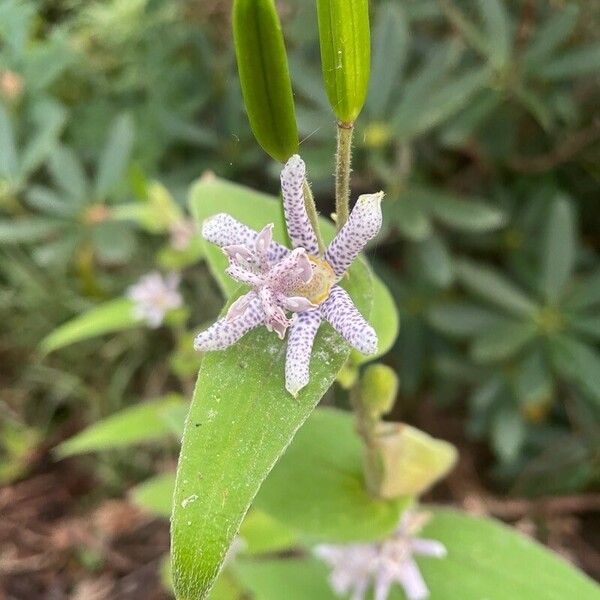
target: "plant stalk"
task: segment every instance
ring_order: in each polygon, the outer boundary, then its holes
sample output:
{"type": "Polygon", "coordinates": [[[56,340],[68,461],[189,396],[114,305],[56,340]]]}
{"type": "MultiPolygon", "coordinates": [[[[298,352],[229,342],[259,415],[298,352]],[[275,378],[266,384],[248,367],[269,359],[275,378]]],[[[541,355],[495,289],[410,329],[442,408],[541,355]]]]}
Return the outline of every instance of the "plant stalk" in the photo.
{"type": "Polygon", "coordinates": [[[336,221],[338,232],[347,221],[349,214],[350,188],[351,159],[353,131],[354,127],[353,123],[344,123],[338,122],[337,127],[337,143],[336,166],[336,188],[335,192],[336,200],[336,221]]]}

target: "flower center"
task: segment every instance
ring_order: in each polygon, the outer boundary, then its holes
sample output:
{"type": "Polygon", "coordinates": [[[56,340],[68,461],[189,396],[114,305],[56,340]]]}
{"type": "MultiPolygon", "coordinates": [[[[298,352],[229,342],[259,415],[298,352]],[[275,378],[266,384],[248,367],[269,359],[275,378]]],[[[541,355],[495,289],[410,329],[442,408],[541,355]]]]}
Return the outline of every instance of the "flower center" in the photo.
{"type": "Polygon", "coordinates": [[[337,278],[331,266],[326,260],[317,257],[309,256],[309,260],[313,269],[313,273],[311,278],[308,282],[297,287],[293,290],[295,294],[306,297],[312,304],[320,304],[326,300],[329,296],[331,289],[336,282],[337,278]]]}

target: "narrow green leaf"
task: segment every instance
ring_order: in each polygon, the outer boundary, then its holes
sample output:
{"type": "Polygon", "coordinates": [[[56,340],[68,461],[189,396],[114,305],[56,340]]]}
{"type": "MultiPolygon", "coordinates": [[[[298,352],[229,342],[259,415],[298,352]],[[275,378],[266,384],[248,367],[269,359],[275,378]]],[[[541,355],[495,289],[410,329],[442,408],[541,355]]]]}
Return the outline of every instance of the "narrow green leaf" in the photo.
{"type": "Polygon", "coordinates": [[[433,327],[448,335],[458,337],[468,337],[485,333],[491,327],[498,324],[502,317],[494,312],[474,304],[463,302],[455,302],[451,303],[440,303],[433,306],[427,311],[427,320],[433,327]]]}
{"type": "Polygon", "coordinates": [[[328,98],[338,120],[344,123],[353,123],[363,107],[367,93],[370,73],[370,36],[368,0],[317,0],[317,5],[322,73],[328,98]]]}
{"type": "Polygon", "coordinates": [[[578,5],[570,3],[555,10],[553,14],[549,17],[535,33],[533,40],[526,50],[523,57],[523,62],[528,70],[532,70],[539,67],[547,58],[551,56],[560,45],[568,40],[576,25],[579,12],[578,5]]]}
{"type": "Polygon", "coordinates": [[[446,245],[442,240],[440,236],[433,235],[416,245],[417,258],[424,277],[437,286],[444,288],[450,285],[454,277],[452,265],[452,259],[449,251],[446,245]]]}
{"type": "Polygon", "coordinates": [[[577,281],[572,287],[565,300],[565,306],[569,309],[575,311],[584,311],[600,305],[600,267],[592,274],[577,281]]]}
{"type": "Polygon", "coordinates": [[[239,76],[247,113],[251,128],[257,141],[265,151],[276,160],[283,162],[298,151],[298,136],[292,90],[283,35],[273,0],[235,0],[233,10],[233,28],[239,76]]]}
{"type": "Polygon", "coordinates": [[[115,187],[122,179],[128,164],[134,140],[134,121],[128,114],[121,114],[115,118],[110,128],[106,142],[99,160],[95,184],[95,200],[104,200],[113,191],[115,187]]]}
{"type": "Polygon", "coordinates": [[[455,263],[457,276],[461,283],[473,293],[493,304],[503,308],[509,312],[518,316],[532,316],[537,309],[536,304],[524,293],[503,276],[492,269],[464,259],[455,263]]]}
{"type": "Polygon", "coordinates": [[[515,393],[521,405],[525,407],[531,406],[532,407],[537,406],[547,401],[551,397],[553,390],[553,385],[552,376],[547,368],[543,357],[540,352],[534,352],[523,360],[518,368],[515,385],[515,393]]]}
{"type": "Polygon", "coordinates": [[[313,539],[324,541],[343,541],[377,539],[392,531],[397,524],[401,513],[412,500],[405,498],[390,500],[378,500],[369,495],[365,485],[362,469],[363,447],[355,431],[354,419],[350,413],[332,409],[319,409],[313,413],[264,483],[256,499],[256,506],[282,523],[313,539]]]}
{"type": "MultiPolygon", "coordinates": [[[[311,382],[295,399],[286,392],[284,386],[284,344],[263,328],[255,329],[228,350],[205,354],[186,426],[178,471],[172,524],[173,570],[176,589],[181,600],[204,597],[210,588],[243,517],[264,479],[321,397],[330,386],[349,355],[349,349],[328,326],[321,326],[312,355],[320,359],[311,361],[311,382]]],[[[262,195],[232,186],[238,193],[222,203],[214,196],[207,200],[205,183],[194,186],[191,198],[191,211],[199,219],[225,210],[251,227],[273,221],[275,239],[282,240],[283,226],[279,204],[262,195]]],[[[351,269],[344,283],[360,311],[368,317],[372,303],[371,276],[365,264],[359,260],[351,269]]]]}
{"type": "Polygon", "coordinates": [[[542,267],[541,286],[543,294],[550,304],[556,305],[560,300],[573,271],[576,250],[575,245],[576,230],[572,205],[568,199],[559,196],[552,204],[545,232],[545,237],[542,258],[542,267]]]}
{"type": "Polygon", "coordinates": [[[558,57],[547,63],[536,71],[539,77],[548,80],[557,80],[568,79],[596,72],[600,69],[600,43],[595,45],[581,46],[565,52],[558,57]]]}
{"type": "Polygon", "coordinates": [[[0,103],[0,178],[14,179],[17,177],[19,168],[18,161],[17,150],[14,137],[14,132],[10,118],[5,108],[0,103]]]}
{"type": "Polygon", "coordinates": [[[393,92],[400,82],[404,65],[406,61],[409,36],[407,21],[402,9],[397,3],[387,2],[378,8],[373,33],[373,66],[367,102],[367,109],[371,118],[383,118],[387,113],[393,92]]]}
{"type": "Polygon", "coordinates": [[[525,440],[526,430],[525,424],[523,419],[516,407],[512,406],[504,406],[493,415],[491,425],[491,441],[495,453],[502,462],[510,463],[516,459],[520,453],[525,440]]]}
{"type": "Polygon", "coordinates": [[[120,298],[100,305],[83,314],[78,316],[55,329],[40,342],[40,348],[46,354],[66,346],[77,342],[109,333],[131,328],[139,325],[139,320],[135,318],[133,301],[125,298],[120,298]]]}
{"type": "Polygon", "coordinates": [[[398,199],[391,202],[384,202],[383,206],[384,218],[384,222],[397,227],[402,234],[411,241],[420,241],[425,239],[432,233],[432,226],[429,218],[420,204],[414,200],[409,192],[398,199]]]}
{"type": "Polygon", "coordinates": [[[510,58],[512,39],[510,17],[505,4],[502,0],[478,0],[478,8],[484,23],[485,29],[486,44],[489,58],[495,68],[500,69],[505,68],[510,58]]]}
{"type": "Polygon", "coordinates": [[[569,317],[569,323],[572,328],[583,336],[595,341],[600,341],[600,315],[589,316],[584,315],[580,316],[569,317]]]}
{"type": "Polygon", "coordinates": [[[171,436],[171,430],[164,418],[164,412],[173,408],[185,405],[184,400],[178,394],[172,394],[161,398],[129,407],[96,422],[59,445],[56,449],[57,455],[62,458],[78,454],[125,447],[171,436]]]}
{"type": "Polygon", "coordinates": [[[73,207],[72,204],[66,201],[54,191],[45,187],[34,185],[28,187],[26,194],[26,199],[28,206],[48,215],[60,217],[74,217],[77,211],[77,207],[73,207]]]}
{"type": "Polygon", "coordinates": [[[8,244],[33,243],[42,241],[60,232],[64,227],[64,223],[60,221],[54,220],[44,217],[35,217],[34,216],[17,219],[0,220],[0,244],[8,244]]]}
{"type": "Polygon", "coordinates": [[[596,403],[600,404],[600,353],[594,348],[574,338],[565,335],[552,338],[550,345],[551,355],[555,368],[567,379],[578,384],[594,399],[596,403]]]}
{"type": "Polygon", "coordinates": [[[534,339],[537,333],[537,327],[533,320],[525,321],[512,321],[505,320],[491,327],[475,339],[471,349],[471,353],[474,360],[478,362],[490,362],[504,360],[513,356],[518,352],[529,342],[534,339]]]}
{"type": "Polygon", "coordinates": [[[172,514],[172,503],[175,486],[175,472],[169,472],[157,475],[139,484],[130,490],[129,494],[132,501],[141,508],[157,516],[167,518],[172,514]]]}
{"type": "Polygon", "coordinates": [[[60,146],[54,150],[49,160],[48,167],[50,173],[56,185],[73,199],[79,203],[83,203],[87,199],[87,180],[83,166],[74,151],[70,148],[64,146],[60,146]]]}

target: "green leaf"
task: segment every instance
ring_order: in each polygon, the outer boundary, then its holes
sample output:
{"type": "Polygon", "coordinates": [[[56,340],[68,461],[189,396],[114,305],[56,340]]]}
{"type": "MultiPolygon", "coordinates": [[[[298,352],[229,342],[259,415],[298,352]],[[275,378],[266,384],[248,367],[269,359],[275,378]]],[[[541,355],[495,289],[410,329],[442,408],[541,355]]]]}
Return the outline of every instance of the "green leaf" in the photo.
{"type": "Polygon", "coordinates": [[[358,365],[375,360],[377,358],[386,354],[391,348],[395,342],[400,328],[400,320],[398,312],[393,296],[383,282],[377,275],[373,275],[373,305],[369,321],[377,333],[378,339],[378,346],[376,354],[368,356],[363,355],[355,350],[351,351],[351,357],[353,362],[358,365]]]}
{"type": "Polygon", "coordinates": [[[471,353],[474,360],[481,363],[505,360],[512,357],[518,352],[528,343],[534,339],[537,333],[537,327],[533,320],[527,321],[515,321],[503,320],[503,322],[493,325],[486,331],[481,334],[475,339],[471,349],[471,353]]]}
{"type": "Polygon", "coordinates": [[[459,231],[474,232],[484,232],[496,230],[506,224],[506,215],[501,209],[486,203],[482,200],[477,198],[466,199],[444,192],[429,188],[414,188],[408,192],[415,200],[425,206],[432,215],[446,225],[459,231]]]}
{"type": "Polygon", "coordinates": [[[589,316],[585,316],[580,316],[569,317],[569,323],[572,328],[583,336],[596,341],[600,341],[600,315],[589,316]]]}
{"type": "Polygon", "coordinates": [[[436,286],[444,288],[448,287],[451,283],[454,277],[452,263],[452,259],[448,249],[442,238],[436,235],[433,235],[416,245],[417,258],[424,277],[436,286]]]}
{"type": "Polygon", "coordinates": [[[512,41],[510,16],[507,10],[506,6],[502,0],[478,0],[478,8],[484,23],[487,52],[491,62],[496,69],[504,69],[510,59],[512,41]]]}
{"type": "Polygon", "coordinates": [[[550,345],[551,355],[555,368],[566,378],[580,385],[600,405],[600,355],[594,348],[572,337],[562,335],[552,339],[550,345]]]}
{"type": "Polygon", "coordinates": [[[531,71],[537,68],[546,61],[562,43],[566,42],[576,26],[579,12],[579,7],[575,4],[568,4],[556,9],[552,15],[546,20],[535,34],[532,42],[526,50],[523,57],[523,61],[527,69],[531,71]]]}
{"type": "Polygon", "coordinates": [[[129,407],[96,422],[58,446],[55,451],[61,459],[72,455],[125,447],[170,436],[171,430],[164,418],[164,412],[176,406],[180,406],[185,404],[184,400],[178,394],[171,394],[162,398],[129,407]]]}
{"type": "Polygon", "coordinates": [[[352,123],[361,111],[367,94],[370,72],[370,37],[368,0],[317,0],[317,6],[322,73],[329,102],[338,120],[344,123],[352,123]]]}
{"type": "MultiPolygon", "coordinates": [[[[568,597],[580,600],[597,600],[600,591],[596,583],[565,561],[526,536],[496,521],[468,516],[457,511],[434,508],[432,521],[425,527],[420,536],[441,541],[448,551],[447,557],[441,560],[422,558],[417,560],[433,600],[482,600],[563,600],[568,597]]],[[[391,598],[402,598],[400,594],[391,598]]]]}
{"type": "Polygon", "coordinates": [[[526,431],[525,424],[522,417],[516,407],[510,406],[503,406],[493,415],[491,425],[491,437],[492,445],[496,454],[502,462],[510,463],[519,457],[525,439],[526,431]]]}
{"type": "Polygon", "coordinates": [[[18,219],[0,220],[0,244],[9,244],[32,243],[42,241],[60,232],[64,227],[64,223],[44,217],[35,217],[31,216],[18,219]]]}
{"type": "Polygon", "coordinates": [[[83,314],[78,316],[55,329],[40,342],[40,349],[46,354],[71,344],[94,337],[138,326],[140,322],[134,315],[134,305],[132,301],[126,298],[120,298],[102,304],[83,314]]]}
{"type": "Polygon", "coordinates": [[[521,405],[525,407],[535,407],[545,402],[551,398],[553,390],[553,382],[551,373],[547,369],[543,357],[540,352],[534,352],[523,360],[518,368],[515,384],[515,393],[521,405]]]}
{"type": "Polygon", "coordinates": [[[545,297],[550,304],[556,305],[560,300],[573,271],[576,249],[575,245],[576,227],[574,221],[573,209],[570,201],[559,196],[552,204],[548,221],[546,226],[542,260],[541,288],[545,297]]]}
{"type": "Polygon", "coordinates": [[[285,590],[285,600],[339,600],[338,596],[334,594],[327,580],[328,571],[325,565],[315,559],[307,558],[296,558],[287,560],[241,561],[234,568],[236,576],[243,586],[250,591],[254,600],[282,600],[282,590],[285,590]]]}
{"type": "Polygon", "coordinates": [[[384,202],[383,206],[384,220],[391,224],[395,225],[406,238],[413,241],[418,241],[426,239],[432,233],[432,226],[429,218],[420,205],[413,198],[409,191],[398,199],[391,202],[384,202]]]}
{"type": "Polygon", "coordinates": [[[291,84],[284,41],[279,20],[273,0],[235,0],[233,10],[233,29],[239,75],[247,113],[254,136],[263,149],[275,159],[283,162],[298,151],[298,135],[291,84]]]}
{"type": "Polygon", "coordinates": [[[298,434],[263,485],[256,499],[256,506],[282,523],[313,539],[335,541],[377,539],[394,529],[401,513],[411,501],[407,498],[383,501],[371,497],[366,488],[362,471],[363,448],[354,428],[354,421],[350,413],[332,409],[320,409],[315,412],[298,434]]]}
{"type": "Polygon", "coordinates": [[[469,337],[485,333],[491,327],[497,324],[501,318],[498,314],[474,304],[463,302],[447,302],[434,305],[427,311],[427,320],[433,327],[448,335],[458,337],[469,337]]]}
{"type": "Polygon", "coordinates": [[[2,104],[0,104],[0,178],[14,179],[17,177],[19,169],[18,162],[17,150],[14,137],[14,132],[10,118],[2,104]]]}
{"type": "MultiPolygon", "coordinates": [[[[311,367],[311,381],[295,400],[284,388],[284,345],[264,328],[255,329],[226,351],[207,353],[204,357],[185,430],[177,479],[172,526],[173,568],[175,587],[182,599],[204,597],[210,588],[243,517],[264,479],[321,397],[330,386],[347,358],[349,349],[327,324],[320,328],[315,342],[311,367]]],[[[261,226],[268,222],[275,222],[274,237],[282,241],[283,228],[280,204],[262,195],[214,182],[196,185],[192,192],[191,211],[199,220],[223,210],[252,227],[258,220],[261,226]],[[224,201],[216,195],[206,196],[207,186],[237,189],[237,195],[224,201]]],[[[343,282],[361,312],[368,317],[372,299],[371,275],[363,262],[357,261],[343,282]]]]}
{"type": "Polygon", "coordinates": [[[128,164],[134,140],[134,121],[128,114],[121,114],[115,118],[110,128],[106,142],[99,160],[95,184],[95,200],[104,200],[114,189],[122,179],[128,164]]]}
{"type": "Polygon", "coordinates": [[[241,526],[239,535],[245,543],[243,547],[244,554],[255,555],[270,553],[280,552],[292,549],[297,543],[297,535],[293,531],[262,511],[253,508],[247,515],[241,526]]]}
{"type": "Polygon", "coordinates": [[[382,118],[386,115],[392,96],[393,91],[400,81],[403,68],[406,61],[409,36],[407,21],[402,9],[398,4],[391,2],[386,2],[378,8],[374,27],[373,42],[373,65],[367,101],[369,116],[373,118],[382,118]]]}
{"type": "Polygon", "coordinates": [[[518,316],[532,316],[537,310],[536,304],[530,298],[503,276],[492,269],[464,259],[455,263],[457,277],[465,287],[475,294],[491,303],[503,308],[509,312],[518,316]]]}
{"type": "Polygon", "coordinates": [[[129,493],[132,501],[141,508],[157,516],[167,518],[171,515],[172,509],[172,503],[175,486],[175,472],[168,472],[153,477],[134,487],[129,493]]]}
{"type": "Polygon", "coordinates": [[[78,157],[72,149],[64,146],[57,147],[50,157],[48,165],[49,171],[56,185],[73,199],[79,203],[83,203],[87,199],[87,179],[82,165],[78,157]]]}
{"type": "Polygon", "coordinates": [[[600,305],[600,267],[590,275],[577,281],[572,287],[565,301],[565,306],[569,309],[575,311],[584,311],[600,305]]]}
{"type": "Polygon", "coordinates": [[[575,77],[596,72],[600,69],[600,44],[585,46],[581,46],[565,52],[558,57],[548,62],[543,66],[536,70],[536,74],[540,77],[547,80],[554,80],[571,79],[575,77]]]}
{"type": "Polygon", "coordinates": [[[27,190],[26,197],[27,204],[31,207],[39,211],[53,216],[64,217],[74,217],[76,213],[77,207],[73,207],[72,204],[66,201],[54,191],[45,187],[34,185],[30,185],[27,190]]]}

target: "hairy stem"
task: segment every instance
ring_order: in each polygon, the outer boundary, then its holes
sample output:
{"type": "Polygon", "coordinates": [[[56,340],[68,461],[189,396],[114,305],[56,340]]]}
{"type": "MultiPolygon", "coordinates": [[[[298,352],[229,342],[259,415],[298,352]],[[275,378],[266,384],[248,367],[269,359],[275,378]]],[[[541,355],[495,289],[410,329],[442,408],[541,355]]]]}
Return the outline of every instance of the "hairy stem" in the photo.
{"type": "Polygon", "coordinates": [[[320,254],[323,255],[325,251],[325,248],[320,230],[318,214],[315,203],[314,197],[308,181],[305,179],[303,186],[303,190],[306,210],[317,239],[320,254]]]}
{"type": "Polygon", "coordinates": [[[338,231],[347,222],[349,214],[350,186],[351,159],[353,128],[353,123],[338,123],[337,128],[336,180],[336,222],[338,231]]]}

